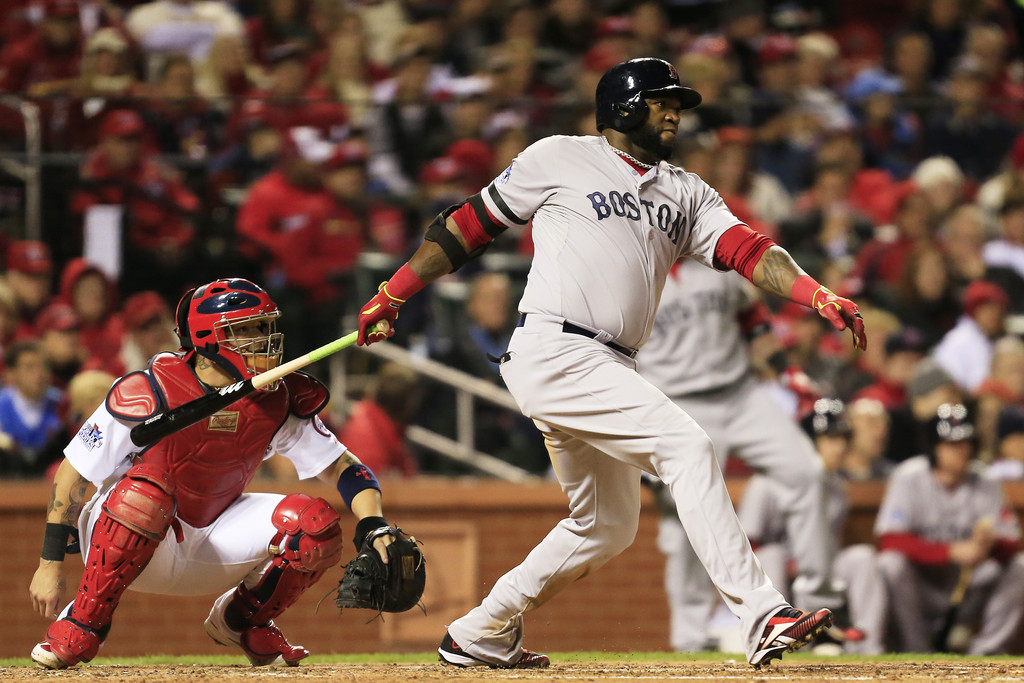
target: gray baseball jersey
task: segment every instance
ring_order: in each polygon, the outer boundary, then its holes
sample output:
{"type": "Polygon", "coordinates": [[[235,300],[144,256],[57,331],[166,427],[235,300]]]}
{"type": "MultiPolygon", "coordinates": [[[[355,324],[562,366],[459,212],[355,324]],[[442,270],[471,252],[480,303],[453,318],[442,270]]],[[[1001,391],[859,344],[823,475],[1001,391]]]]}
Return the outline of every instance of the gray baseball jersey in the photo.
{"type": "Polygon", "coordinates": [[[525,224],[532,215],[534,251],[533,261],[519,312],[559,316],[592,329],[604,331],[624,347],[639,348],[647,340],[668,271],[685,254],[712,268],[715,248],[721,233],[742,222],[731,213],[717,193],[697,176],[665,163],[642,176],[617,155],[604,137],[551,136],[530,146],[481,194],[490,214],[508,227],[525,224]]]}
{"type": "MultiPolygon", "coordinates": [[[[988,476],[985,466],[979,462],[972,463],[966,479],[952,491],[936,481],[927,456],[919,456],[903,462],[891,473],[875,527],[875,535],[911,533],[933,542],[950,543],[970,538],[979,520],[986,517],[993,522],[993,533],[1000,538],[1019,539],[1020,532],[1016,516],[1008,506],[999,482],[988,476]]],[[[919,566],[897,550],[886,550],[879,554],[878,567],[892,597],[891,615],[904,650],[923,652],[931,649],[934,626],[948,608],[953,590],[961,575],[961,569],[954,564],[919,566]]],[[[961,621],[981,623],[981,627],[970,640],[968,653],[982,655],[1007,653],[1021,625],[1024,600],[1024,559],[1019,554],[1004,565],[992,558],[984,561],[970,572],[970,579],[959,615],[961,621]]]]}
{"type": "Polygon", "coordinates": [[[927,457],[919,456],[903,462],[890,475],[885,494],[875,523],[875,534],[879,536],[890,533],[912,533],[932,541],[949,543],[970,538],[978,521],[986,516],[994,522],[993,533],[999,538],[1019,538],[1020,533],[1016,516],[1007,505],[1000,482],[986,475],[984,463],[974,462],[964,482],[951,491],[936,481],[927,457]]]}
{"type": "Polygon", "coordinates": [[[638,354],[638,372],[671,397],[688,395],[729,386],[745,376],[749,370],[747,348],[737,314],[753,305],[756,299],[747,280],[735,272],[718,273],[690,260],[682,260],[673,267],[667,278],[653,329],[642,353],[638,354]]]}
{"type": "Polygon", "coordinates": [[[531,145],[481,194],[489,214],[509,228],[533,220],[534,258],[519,310],[528,315],[513,335],[500,373],[521,409],[542,430],[557,476],[569,499],[570,516],[557,524],[522,563],[498,579],[479,607],[451,623],[448,631],[467,653],[490,664],[515,663],[522,653],[523,615],[631,545],[639,524],[641,470],[656,474],[669,486],[693,548],[739,620],[752,658],[768,619],[786,604],[757,562],[733,510],[710,440],[696,422],[636,372],[635,361],[607,344],[638,349],[648,337],[669,269],[683,255],[711,267],[720,235],[740,222],[701,178],[663,162],[641,174],[615,151],[605,138],[553,136],[531,145]],[[580,326],[595,336],[578,334],[580,326]]]}

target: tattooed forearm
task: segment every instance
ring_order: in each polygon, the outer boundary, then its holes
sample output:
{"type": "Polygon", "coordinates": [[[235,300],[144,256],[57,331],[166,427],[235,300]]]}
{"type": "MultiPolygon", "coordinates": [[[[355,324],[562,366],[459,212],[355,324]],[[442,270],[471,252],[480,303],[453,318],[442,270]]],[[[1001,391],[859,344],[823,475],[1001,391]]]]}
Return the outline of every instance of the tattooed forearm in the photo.
{"type": "Polygon", "coordinates": [[[79,516],[86,500],[89,483],[84,477],[79,477],[72,487],[70,493],[70,500],[68,504],[61,513],[61,524],[76,525],[79,516]]]}
{"type": "Polygon", "coordinates": [[[794,283],[799,276],[804,274],[803,270],[798,266],[787,251],[777,246],[771,246],[761,257],[753,273],[752,282],[762,289],[787,299],[789,298],[794,283]]]}

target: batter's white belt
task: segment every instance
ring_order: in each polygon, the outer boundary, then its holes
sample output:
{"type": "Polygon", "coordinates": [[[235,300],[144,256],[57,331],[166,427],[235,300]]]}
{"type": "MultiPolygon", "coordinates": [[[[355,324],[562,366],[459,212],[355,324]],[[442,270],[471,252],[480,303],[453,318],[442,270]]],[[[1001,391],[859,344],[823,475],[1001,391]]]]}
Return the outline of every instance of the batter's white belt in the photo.
{"type": "Polygon", "coordinates": [[[636,356],[638,351],[615,342],[610,333],[602,330],[593,330],[559,317],[535,314],[528,314],[522,313],[516,327],[531,327],[543,325],[548,326],[557,326],[565,333],[576,334],[595,340],[607,346],[613,350],[632,359],[636,356]]]}

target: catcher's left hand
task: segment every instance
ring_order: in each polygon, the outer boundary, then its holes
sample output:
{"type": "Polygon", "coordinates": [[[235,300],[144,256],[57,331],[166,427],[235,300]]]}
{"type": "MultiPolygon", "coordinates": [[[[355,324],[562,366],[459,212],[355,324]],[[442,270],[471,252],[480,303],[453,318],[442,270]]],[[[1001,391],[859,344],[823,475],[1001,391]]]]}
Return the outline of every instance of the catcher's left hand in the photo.
{"type": "Polygon", "coordinates": [[[340,609],[347,607],[371,609],[379,612],[402,612],[410,609],[420,601],[425,585],[425,560],[418,546],[419,542],[415,538],[404,534],[400,528],[387,526],[371,531],[363,541],[357,557],[346,565],[344,574],[339,584],[335,601],[340,609]],[[385,564],[378,550],[374,546],[374,541],[383,536],[391,536],[394,540],[385,549],[389,561],[385,564]]]}

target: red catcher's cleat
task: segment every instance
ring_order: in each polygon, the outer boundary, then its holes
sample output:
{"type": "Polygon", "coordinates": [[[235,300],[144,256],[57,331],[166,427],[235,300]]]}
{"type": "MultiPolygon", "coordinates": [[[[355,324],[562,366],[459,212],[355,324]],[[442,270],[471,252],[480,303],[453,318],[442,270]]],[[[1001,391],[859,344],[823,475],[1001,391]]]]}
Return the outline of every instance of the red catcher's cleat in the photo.
{"type": "Polygon", "coordinates": [[[220,597],[215,603],[205,623],[205,630],[213,640],[222,645],[240,648],[253,666],[283,665],[290,666],[297,666],[300,660],[309,656],[310,652],[303,647],[290,645],[280,630],[272,621],[260,626],[250,626],[240,631],[233,630],[226,622],[223,614],[231,600],[234,588],[220,597]]]}
{"type": "Polygon", "coordinates": [[[88,662],[96,656],[102,639],[94,630],[80,625],[68,619],[61,619],[52,623],[47,630],[45,640],[37,644],[32,650],[31,658],[42,667],[48,669],[64,669],[72,667],[81,662],[88,662]]]}

